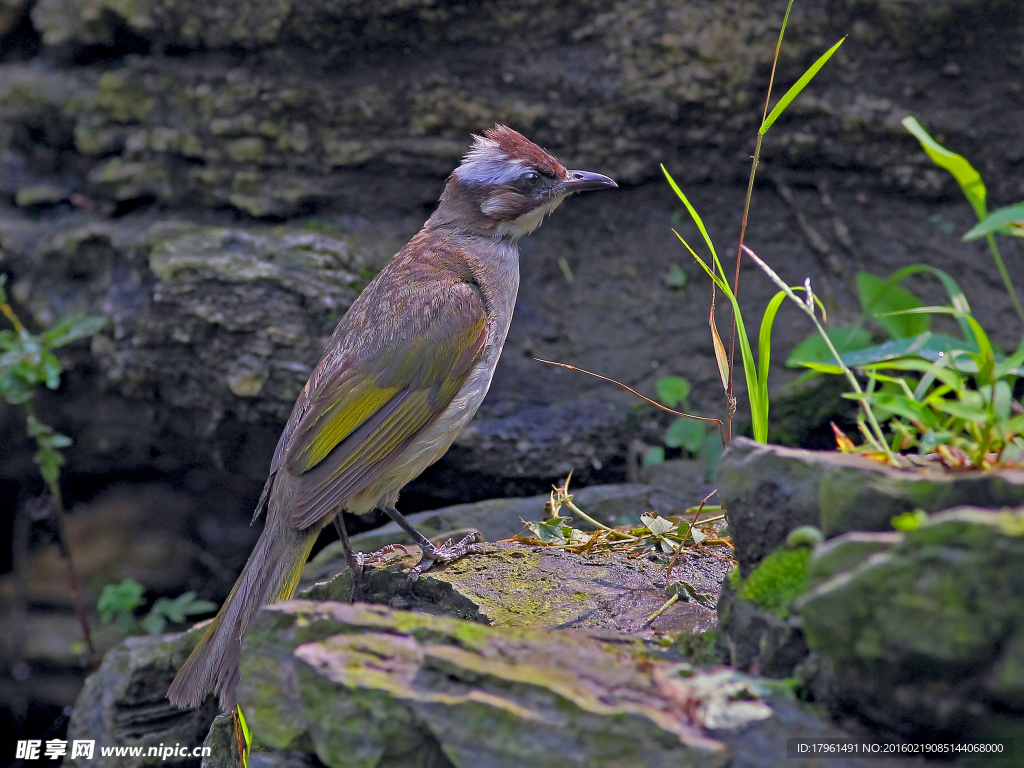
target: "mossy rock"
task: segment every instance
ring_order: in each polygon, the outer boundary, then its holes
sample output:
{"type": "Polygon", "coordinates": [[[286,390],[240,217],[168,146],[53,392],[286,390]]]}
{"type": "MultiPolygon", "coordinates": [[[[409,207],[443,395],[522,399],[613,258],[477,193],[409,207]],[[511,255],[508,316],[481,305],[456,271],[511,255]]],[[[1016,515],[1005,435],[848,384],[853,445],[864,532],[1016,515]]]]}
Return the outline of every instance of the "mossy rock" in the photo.
{"type": "MultiPolygon", "coordinates": [[[[594,632],[611,632],[638,638],[674,637],[682,633],[702,633],[716,624],[715,601],[730,564],[726,560],[708,555],[690,555],[673,568],[673,579],[687,582],[702,599],[681,599],[650,623],[646,619],[667,601],[666,559],[631,558],[624,552],[575,554],[552,547],[500,543],[485,545],[485,554],[468,556],[425,572],[413,585],[407,579],[408,570],[419,560],[418,552],[392,560],[380,567],[366,567],[358,600],[505,627],[544,628],[569,628],[594,632]]],[[[350,592],[350,574],[347,569],[308,588],[303,595],[318,600],[348,600],[350,592]]]]}
{"type": "Polygon", "coordinates": [[[801,526],[816,526],[828,539],[849,531],[891,531],[894,516],[920,509],[931,513],[966,504],[994,509],[1024,504],[1024,470],[1005,470],[993,472],[952,473],[900,470],[859,456],[830,451],[811,451],[763,444],[737,437],[723,453],[716,472],[721,502],[729,512],[729,521],[741,573],[747,574],[760,560],[781,545],[792,530],[801,526]]]}
{"type": "Polygon", "coordinates": [[[853,707],[867,718],[906,735],[944,733],[1024,733],[1024,667],[1021,663],[1024,607],[1024,509],[993,510],[958,508],[930,516],[915,530],[887,535],[885,540],[858,541],[848,534],[816,553],[812,569],[819,581],[795,604],[806,640],[822,670],[815,684],[819,697],[837,709],[853,707]]]}
{"type": "MultiPolygon", "coordinates": [[[[254,754],[270,760],[279,751],[311,754],[330,768],[434,768],[584,766],[588,768],[770,765],[763,759],[786,754],[786,738],[793,733],[832,738],[848,735],[791,702],[771,696],[763,683],[729,670],[700,670],[655,659],[576,633],[493,627],[367,605],[296,600],[271,606],[258,614],[243,642],[239,701],[259,746],[254,754]]],[[[814,760],[793,759],[793,767],[810,768],[814,760]]],[[[835,763],[842,768],[862,764],[855,760],[835,763]]],[[[894,768],[900,761],[871,763],[894,768]]]]}

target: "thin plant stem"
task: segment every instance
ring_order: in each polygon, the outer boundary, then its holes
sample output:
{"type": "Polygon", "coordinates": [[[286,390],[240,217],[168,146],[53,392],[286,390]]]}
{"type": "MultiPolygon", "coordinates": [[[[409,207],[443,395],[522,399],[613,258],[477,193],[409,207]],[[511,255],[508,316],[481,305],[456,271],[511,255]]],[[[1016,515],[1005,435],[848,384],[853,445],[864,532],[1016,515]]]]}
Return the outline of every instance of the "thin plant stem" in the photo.
{"type": "MultiPolygon", "coordinates": [[[[694,517],[689,526],[688,535],[692,532],[694,526],[706,503],[717,493],[717,489],[704,497],[696,510],[694,517]]],[[[683,550],[685,539],[677,547],[668,566],[666,577],[667,582],[670,578],[672,569],[675,565],[680,554],[683,550]]]]}
{"type": "Polygon", "coordinates": [[[0,311],[14,327],[19,334],[23,334],[26,330],[14,312],[10,304],[4,302],[0,304],[0,311]]]}
{"type": "Polygon", "coordinates": [[[651,624],[670,607],[679,600],[679,594],[677,591],[667,599],[658,609],[645,619],[644,626],[651,624]]]}
{"type": "Polygon", "coordinates": [[[1023,324],[1024,322],[1024,309],[1018,296],[1004,263],[997,245],[994,235],[990,233],[986,238],[1000,275],[1006,288],[1012,303],[1023,324]]]}
{"type": "Polygon", "coordinates": [[[671,409],[641,394],[627,385],[612,378],[568,364],[534,357],[533,359],[539,362],[570,370],[577,371],[616,385],[626,390],[637,397],[665,412],[681,417],[699,421],[710,422],[716,424],[724,447],[727,443],[721,420],[709,417],[702,417],[671,409]]]}
{"type": "Polygon", "coordinates": [[[620,538],[626,540],[637,540],[637,538],[621,532],[601,523],[584,512],[572,502],[571,497],[564,502],[566,506],[584,520],[592,525],[609,533],[614,534],[620,538]]]}
{"type": "MultiPolygon", "coordinates": [[[[90,665],[94,670],[99,667],[100,659],[92,639],[90,625],[82,603],[81,592],[68,541],[66,521],[66,513],[58,480],[45,480],[53,504],[54,510],[58,549],[65,564],[68,587],[74,611],[80,627],[86,647],[90,665]]],[[[36,419],[35,408],[30,400],[22,404],[29,419],[36,419]]]]}
{"type": "Polygon", "coordinates": [[[743,245],[743,249],[782,291],[809,316],[832,356],[852,386],[859,404],[871,428],[871,441],[876,449],[880,447],[891,464],[900,464],[889,446],[870,406],[867,397],[850,368],[846,365],[814,313],[814,298],[811,292],[809,279],[805,282],[806,300],[801,300],[789,285],[784,282],[773,270],[748,247],[743,245]]]}

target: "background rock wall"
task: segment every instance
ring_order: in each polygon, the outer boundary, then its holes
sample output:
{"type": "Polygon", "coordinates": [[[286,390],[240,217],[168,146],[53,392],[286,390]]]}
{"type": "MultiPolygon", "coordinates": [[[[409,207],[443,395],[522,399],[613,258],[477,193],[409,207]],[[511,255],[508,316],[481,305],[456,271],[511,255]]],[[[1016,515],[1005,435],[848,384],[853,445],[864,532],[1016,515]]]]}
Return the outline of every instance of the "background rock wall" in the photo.
{"type": "MultiPolygon", "coordinates": [[[[718,416],[722,402],[707,325],[708,287],[670,230],[698,237],[660,175],[663,162],[692,198],[723,255],[735,249],[745,183],[784,1],[595,0],[586,2],[402,0],[269,0],[0,0],[0,270],[9,275],[18,311],[37,328],[70,310],[105,314],[109,325],[91,341],[63,351],[71,369],[59,394],[39,397],[40,415],[74,439],[64,477],[76,516],[102,508],[116,482],[136,505],[130,519],[151,520],[181,508],[181,537],[228,575],[238,570],[254,532],[244,527],[290,406],[338,319],[368,279],[424,221],[473,133],[505,121],[556,153],[566,164],[612,175],[623,188],[570,202],[522,246],[523,279],[517,313],[488,400],[451,452],[403,495],[405,511],[494,496],[541,492],[571,468],[580,482],[624,480],[627,448],[635,438],[658,443],[665,422],[608,385],[531,361],[532,356],[562,360],[619,378],[650,395],[658,375],[683,374],[694,384],[691,407],[718,416]],[[689,277],[681,289],[664,280],[674,264],[689,277]]],[[[1003,346],[1016,345],[1021,333],[983,244],[959,242],[974,217],[950,178],[932,165],[898,121],[912,113],[942,142],[971,159],[987,181],[992,208],[1024,199],[1024,10],[1015,0],[796,0],[776,81],[783,89],[840,36],[850,34],[839,52],[766,138],[747,242],[794,284],[811,275],[837,320],[857,313],[851,278],[859,268],[882,274],[924,260],[956,275],[984,325],[1003,346]],[[796,209],[821,237],[814,242],[798,224],[796,209]]],[[[20,411],[0,404],[0,520],[40,490],[20,411]]],[[[778,363],[811,328],[786,307],[776,323],[774,389],[792,377],[778,363]]],[[[775,289],[754,269],[743,265],[741,299],[747,311],[759,313],[775,289]]],[[[1003,248],[1010,273],[1024,285],[1024,249],[1012,242],[1003,248]]],[[[231,583],[196,567],[193,578],[217,600],[231,583]]],[[[943,293],[923,280],[912,287],[939,302],[943,293]]],[[[77,663],[65,656],[49,667],[62,675],[77,663]]]]}

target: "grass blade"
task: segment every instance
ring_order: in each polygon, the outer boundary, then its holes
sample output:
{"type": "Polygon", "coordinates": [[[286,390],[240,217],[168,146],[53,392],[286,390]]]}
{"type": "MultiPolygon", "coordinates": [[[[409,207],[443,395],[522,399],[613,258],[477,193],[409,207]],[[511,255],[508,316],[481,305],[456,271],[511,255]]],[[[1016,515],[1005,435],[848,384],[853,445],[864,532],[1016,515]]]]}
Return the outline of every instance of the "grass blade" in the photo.
{"type": "MultiPolygon", "coordinates": [[[[988,217],[986,205],[986,189],[980,175],[965,158],[939,145],[911,115],[901,122],[919,141],[932,161],[952,174],[960,185],[965,195],[972,206],[980,222],[984,223],[988,217]]],[[[1023,324],[1024,322],[1024,309],[1000,253],[992,231],[982,235],[986,239],[998,271],[1014,307],[1023,324]]]]}
{"type": "Polygon", "coordinates": [[[916,137],[931,160],[954,176],[981,221],[987,216],[986,202],[986,188],[979,174],[964,157],[943,147],[933,139],[914,117],[908,116],[901,121],[904,127],[916,137]]]}
{"type": "Polygon", "coordinates": [[[813,78],[846,39],[845,35],[818,59],[798,80],[784,95],[772,110],[759,129],[759,134],[763,136],[787,107],[800,93],[813,78]]]}
{"type": "Polygon", "coordinates": [[[709,323],[712,334],[714,351],[724,391],[728,389],[729,369],[727,355],[719,334],[717,330],[714,314],[714,308],[712,307],[709,313],[709,323]]]}
{"type": "Polygon", "coordinates": [[[993,212],[972,228],[963,237],[964,242],[979,239],[987,234],[997,233],[1014,236],[1024,236],[1024,202],[999,209],[993,212]]]}
{"type": "Polygon", "coordinates": [[[773,296],[766,309],[762,318],[758,341],[758,385],[762,396],[766,402],[768,398],[767,383],[768,373],[770,364],[771,346],[771,333],[774,321],[778,311],[786,296],[785,292],[779,291],[773,296]]]}
{"type": "Polygon", "coordinates": [[[720,264],[716,251],[704,225],[699,215],[691,204],[688,199],[675,182],[663,164],[662,163],[661,168],[669,184],[687,209],[695,223],[701,233],[717,267],[724,277],[724,272],[720,264]]]}

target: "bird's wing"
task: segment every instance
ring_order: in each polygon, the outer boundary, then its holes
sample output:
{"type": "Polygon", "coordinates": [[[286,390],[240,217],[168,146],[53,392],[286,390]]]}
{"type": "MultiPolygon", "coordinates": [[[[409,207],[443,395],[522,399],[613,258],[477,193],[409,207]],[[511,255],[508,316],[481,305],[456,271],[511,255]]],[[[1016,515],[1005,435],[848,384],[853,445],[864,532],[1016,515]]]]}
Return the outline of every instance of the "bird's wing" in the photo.
{"type": "Polygon", "coordinates": [[[375,479],[452,401],[481,355],[486,341],[486,310],[476,287],[460,281],[442,287],[441,291],[406,290],[389,308],[381,310],[391,315],[388,335],[363,327],[367,341],[334,358],[325,358],[308,386],[308,402],[286,440],[281,457],[281,468],[299,477],[290,515],[291,524],[302,530],[329,514],[375,479]]]}

